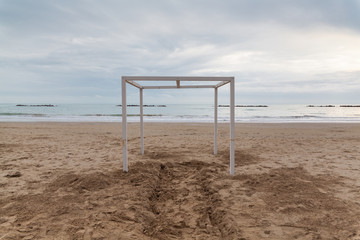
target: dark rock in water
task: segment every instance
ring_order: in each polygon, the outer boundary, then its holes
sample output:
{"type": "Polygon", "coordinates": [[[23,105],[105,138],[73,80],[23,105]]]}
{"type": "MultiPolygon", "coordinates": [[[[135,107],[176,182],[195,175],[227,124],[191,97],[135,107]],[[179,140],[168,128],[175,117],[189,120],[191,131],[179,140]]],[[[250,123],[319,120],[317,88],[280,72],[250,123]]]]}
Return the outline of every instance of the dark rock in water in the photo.
{"type": "Polygon", "coordinates": [[[166,107],[166,105],[142,105],[145,107],[166,107]]]}
{"type": "MultiPolygon", "coordinates": [[[[143,105],[143,107],[168,107],[165,105],[143,105]]],[[[128,107],[140,107],[140,105],[130,104],[128,105],[126,106],[128,107]]],[[[115,105],[121,107],[122,107],[121,103],[120,105],[115,105]]]]}
{"type": "Polygon", "coordinates": [[[56,107],[56,105],[49,104],[35,105],[27,105],[19,104],[15,106],[24,107],[56,107]]]}
{"type": "Polygon", "coordinates": [[[55,105],[50,104],[47,104],[43,105],[29,105],[32,107],[55,107],[55,105]]]}
{"type": "MultiPolygon", "coordinates": [[[[244,107],[248,108],[253,107],[269,107],[266,105],[235,105],[235,107],[244,107]]],[[[230,105],[217,105],[220,107],[230,107],[230,105]]]]}
{"type": "Polygon", "coordinates": [[[360,105],[340,105],[340,107],[360,107],[360,105]]]}
{"type": "Polygon", "coordinates": [[[317,105],[319,106],[313,105],[307,105],[307,107],[335,107],[335,105],[317,105]]]}
{"type": "Polygon", "coordinates": [[[234,107],[248,107],[246,108],[253,107],[269,107],[266,105],[237,105],[234,107]]]}
{"type": "Polygon", "coordinates": [[[17,171],[17,172],[10,173],[6,175],[5,176],[5,177],[10,178],[14,178],[22,176],[22,174],[21,173],[17,171]]]}

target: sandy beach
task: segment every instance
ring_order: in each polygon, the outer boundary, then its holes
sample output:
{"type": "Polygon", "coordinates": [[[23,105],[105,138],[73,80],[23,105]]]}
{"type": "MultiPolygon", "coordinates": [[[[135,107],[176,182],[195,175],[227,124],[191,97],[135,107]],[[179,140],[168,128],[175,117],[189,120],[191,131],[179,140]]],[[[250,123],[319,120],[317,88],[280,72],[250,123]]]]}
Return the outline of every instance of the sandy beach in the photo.
{"type": "Polygon", "coordinates": [[[218,156],[213,155],[213,124],[145,123],[145,155],[140,155],[139,123],[128,123],[129,173],[122,173],[121,123],[0,123],[0,239],[210,239],[345,239],[360,240],[360,124],[311,123],[263,124],[236,124],[236,176],[229,176],[229,124],[219,124],[218,156]]]}

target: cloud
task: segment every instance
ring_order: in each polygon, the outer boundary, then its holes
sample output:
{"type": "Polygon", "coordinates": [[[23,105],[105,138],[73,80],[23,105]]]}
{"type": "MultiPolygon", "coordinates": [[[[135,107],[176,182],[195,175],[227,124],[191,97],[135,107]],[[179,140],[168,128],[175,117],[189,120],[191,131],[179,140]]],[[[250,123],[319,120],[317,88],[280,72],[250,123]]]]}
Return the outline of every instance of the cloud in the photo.
{"type": "MultiPolygon", "coordinates": [[[[237,94],[247,98],[237,98],[249,102],[261,100],[271,103],[274,95],[279,94],[285,98],[291,98],[291,92],[305,96],[317,93],[328,96],[332,93],[360,90],[356,80],[359,75],[360,57],[360,26],[360,1],[321,0],[317,1],[305,0],[278,0],[274,1],[260,0],[245,1],[229,0],[223,1],[207,0],[180,1],[170,0],[162,0],[154,2],[141,0],[127,1],[104,0],[100,2],[87,0],[54,2],[45,0],[25,1],[0,1],[0,101],[15,101],[20,98],[27,101],[38,98],[51,100],[51,96],[57,96],[58,101],[90,101],[117,102],[120,97],[120,79],[122,75],[231,75],[237,78],[237,94]]],[[[186,96],[188,101],[198,101],[203,97],[207,103],[208,91],[198,93],[198,99],[192,98],[193,94],[188,94],[171,92],[171,96],[186,96]]],[[[154,91],[148,99],[157,102],[159,92],[154,91]]],[[[168,101],[176,101],[165,92],[161,97],[168,101]]],[[[129,94],[136,96],[136,89],[129,88],[129,94]]],[[[225,87],[221,94],[225,99],[228,92],[225,87]]],[[[349,94],[349,99],[354,98],[354,94],[349,94]]]]}

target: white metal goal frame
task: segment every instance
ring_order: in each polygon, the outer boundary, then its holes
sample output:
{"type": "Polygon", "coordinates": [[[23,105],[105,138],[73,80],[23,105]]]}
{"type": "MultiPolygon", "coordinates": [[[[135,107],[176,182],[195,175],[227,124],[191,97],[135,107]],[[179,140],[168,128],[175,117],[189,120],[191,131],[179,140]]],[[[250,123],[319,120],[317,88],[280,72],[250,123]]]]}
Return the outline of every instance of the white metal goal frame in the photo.
{"type": "Polygon", "coordinates": [[[126,89],[126,84],[132,85],[140,90],[140,132],[141,146],[140,153],[144,155],[144,137],[143,130],[144,126],[143,115],[143,89],[175,89],[180,88],[214,88],[214,154],[217,155],[217,140],[218,108],[218,88],[227,84],[230,83],[230,160],[230,174],[235,175],[235,81],[234,77],[210,77],[168,76],[122,76],[122,134],[123,156],[123,171],[128,172],[127,130],[127,112],[126,89]],[[137,82],[140,81],[174,81],[177,85],[169,86],[161,85],[147,86],[143,86],[137,82]],[[207,85],[203,84],[196,85],[186,84],[182,85],[181,82],[214,82],[216,83],[207,85]]]}

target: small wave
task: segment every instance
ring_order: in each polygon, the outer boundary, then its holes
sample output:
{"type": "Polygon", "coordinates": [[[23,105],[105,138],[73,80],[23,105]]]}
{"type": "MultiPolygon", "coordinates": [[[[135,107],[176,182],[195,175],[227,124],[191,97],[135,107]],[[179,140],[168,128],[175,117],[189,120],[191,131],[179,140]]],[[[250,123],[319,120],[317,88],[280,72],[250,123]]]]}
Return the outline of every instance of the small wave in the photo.
{"type": "Polygon", "coordinates": [[[259,119],[298,119],[315,118],[324,118],[323,116],[311,115],[295,115],[293,116],[255,116],[252,118],[259,119]]]}
{"type": "Polygon", "coordinates": [[[207,118],[211,118],[214,116],[206,115],[175,115],[177,116],[173,116],[173,117],[181,119],[186,118],[192,119],[196,118],[197,120],[197,118],[202,119],[207,118]]]}
{"type": "Polygon", "coordinates": [[[293,116],[287,116],[283,118],[293,118],[297,119],[302,118],[322,118],[320,116],[312,115],[297,115],[293,116]]]}

